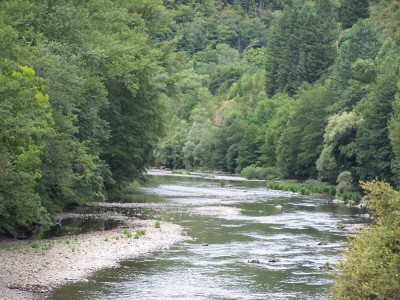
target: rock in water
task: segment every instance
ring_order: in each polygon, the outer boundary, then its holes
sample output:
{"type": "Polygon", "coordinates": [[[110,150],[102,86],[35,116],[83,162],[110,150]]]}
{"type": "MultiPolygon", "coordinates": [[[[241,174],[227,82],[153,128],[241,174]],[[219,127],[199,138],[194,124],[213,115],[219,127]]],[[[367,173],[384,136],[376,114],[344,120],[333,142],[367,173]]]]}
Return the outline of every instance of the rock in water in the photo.
{"type": "Polygon", "coordinates": [[[250,259],[249,258],[248,263],[253,263],[260,264],[261,262],[257,259],[250,259]]]}

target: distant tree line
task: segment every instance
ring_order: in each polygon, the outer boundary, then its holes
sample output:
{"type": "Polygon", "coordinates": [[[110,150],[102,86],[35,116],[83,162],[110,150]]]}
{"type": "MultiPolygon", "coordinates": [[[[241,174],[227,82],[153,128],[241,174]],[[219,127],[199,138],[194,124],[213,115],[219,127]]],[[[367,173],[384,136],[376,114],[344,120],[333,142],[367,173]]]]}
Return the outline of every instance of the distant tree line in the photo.
{"type": "Polygon", "coordinates": [[[399,94],[400,40],[398,30],[399,8],[394,3],[382,1],[348,1],[316,0],[312,1],[169,1],[169,9],[177,22],[172,29],[180,53],[187,59],[178,74],[177,93],[168,116],[170,121],[166,133],[156,151],[157,164],[173,168],[207,168],[240,174],[244,168],[257,168],[267,178],[319,179],[335,184],[341,172],[350,173],[352,182],[356,185],[359,180],[384,179],[396,186],[399,186],[399,94]]]}

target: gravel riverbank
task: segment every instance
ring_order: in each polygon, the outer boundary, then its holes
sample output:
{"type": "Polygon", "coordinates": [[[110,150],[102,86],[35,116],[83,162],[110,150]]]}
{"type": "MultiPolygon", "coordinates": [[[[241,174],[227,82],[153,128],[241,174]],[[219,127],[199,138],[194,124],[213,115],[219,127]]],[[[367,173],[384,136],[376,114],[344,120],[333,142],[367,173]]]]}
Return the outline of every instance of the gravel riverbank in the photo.
{"type": "Polygon", "coordinates": [[[0,299],[43,299],[53,288],[70,282],[84,280],[92,273],[99,269],[117,266],[122,259],[129,259],[168,247],[175,243],[186,239],[181,227],[173,224],[161,222],[160,228],[156,228],[154,220],[128,220],[123,228],[117,228],[112,230],[88,233],[74,236],[70,236],[54,239],[41,240],[36,242],[30,241],[0,241],[0,299]],[[145,229],[145,234],[135,239],[135,232],[140,229],[145,229]]]}

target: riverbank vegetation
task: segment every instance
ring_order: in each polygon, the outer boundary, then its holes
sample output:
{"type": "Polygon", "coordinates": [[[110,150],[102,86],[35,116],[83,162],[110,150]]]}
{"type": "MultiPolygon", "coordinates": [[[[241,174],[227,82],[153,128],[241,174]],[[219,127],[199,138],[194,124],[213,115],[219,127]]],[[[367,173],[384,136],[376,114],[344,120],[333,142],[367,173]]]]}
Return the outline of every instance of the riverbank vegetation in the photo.
{"type": "Polygon", "coordinates": [[[362,180],[383,179],[398,187],[399,133],[398,119],[400,48],[398,25],[399,1],[340,1],[318,0],[314,1],[176,1],[165,2],[175,21],[173,31],[177,41],[177,50],[185,58],[177,75],[176,96],[170,99],[166,132],[156,150],[156,165],[175,169],[209,168],[239,174],[252,179],[279,179],[318,180],[337,186],[340,198],[360,199],[358,182],[362,180]]]}
{"type": "Polygon", "coordinates": [[[294,192],[298,192],[304,195],[317,194],[326,194],[334,196],[336,195],[336,186],[326,183],[322,183],[318,181],[311,180],[301,183],[291,180],[281,182],[273,181],[267,181],[267,187],[274,190],[280,190],[294,192]]]}
{"type": "Polygon", "coordinates": [[[374,224],[371,228],[352,238],[350,248],[344,255],[345,260],[338,266],[342,270],[336,277],[336,283],[334,287],[334,299],[398,299],[400,287],[399,271],[400,261],[400,193],[396,191],[386,182],[373,181],[368,183],[363,183],[363,187],[366,191],[366,197],[370,211],[374,218],[374,224]]]}
{"type": "MultiPolygon", "coordinates": [[[[6,0],[0,2],[0,214],[0,230],[19,238],[52,220],[52,215],[68,206],[116,197],[126,184],[142,179],[146,169],[154,164],[174,169],[206,168],[245,175],[250,178],[317,180],[327,183],[324,192],[332,193],[334,184],[342,195],[353,195],[360,180],[383,179],[398,189],[400,172],[400,95],[399,88],[400,68],[399,1],[378,1],[319,0],[311,1],[271,0],[236,1],[214,0],[149,0],[131,1],[91,0],[87,1],[63,0],[48,1],[26,0],[6,0]]],[[[311,186],[300,186],[300,191],[314,193],[311,186]]]]}
{"type": "Polygon", "coordinates": [[[152,165],[152,153],[158,139],[164,133],[163,118],[164,104],[173,93],[178,54],[174,50],[174,42],[164,36],[170,34],[173,23],[170,11],[158,1],[114,1],[108,0],[66,1],[8,0],[0,2],[0,232],[7,232],[19,237],[50,221],[52,214],[68,206],[90,201],[101,201],[117,195],[122,186],[142,177],[145,170],[152,165]]]}

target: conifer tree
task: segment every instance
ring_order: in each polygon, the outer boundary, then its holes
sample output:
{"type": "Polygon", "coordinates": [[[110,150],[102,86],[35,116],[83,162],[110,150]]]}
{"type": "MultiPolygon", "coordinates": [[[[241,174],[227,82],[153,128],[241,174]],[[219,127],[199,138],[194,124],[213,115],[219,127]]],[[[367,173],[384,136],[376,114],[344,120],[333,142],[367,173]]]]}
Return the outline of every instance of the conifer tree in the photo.
{"type": "Polygon", "coordinates": [[[329,0],[319,0],[315,6],[306,3],[302,4],[297,2],[285,9],[282,16],[271,27],[267,49],[267,90],[269,95],[273,95],[278,92],[286,92],[291,95],[295,94],[299,86],[304,82],[312,83],[319,79],[333,62],[335,55],[335,41],[337,34],[337,29],[335,23],[335,10],[332,4],[329,0]]]}
{"type": "Polygon", "coordinates": [[[369,1],[367,0],[342,0],[341,2],[340,13],[340,21],[342,22],[342,26],[345,28],[350,28],[354,24],[360,19],[364,19],[369,17],[369,1]]]}
{"type": "Polygon", "coordinates": [[[357,149],[358,174],[362,180],[371,180],[377,177],[383,180],[392,181],[393,177],[392,165],[394,157],[394,153],[389,138],[389,131],[388,124],[391,118],[393,109],[393,104],[398,88],[398,81],[400,74],[400,64],[399,49],[393,41],[386,41],[379,53],[377,58],[378,66],[378,75],[376,83],[369,95],[362,100],[356,109],[360,111],[363,121],[359,128],[356,139],[357,149]]]}

